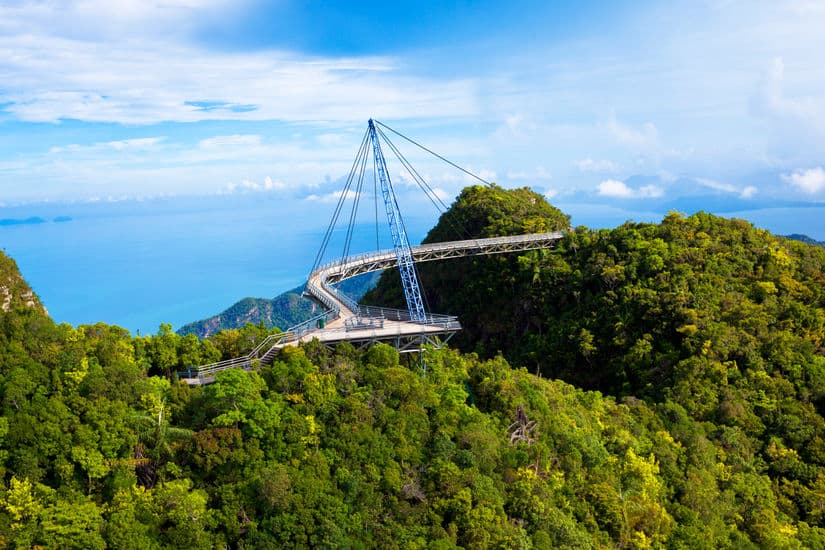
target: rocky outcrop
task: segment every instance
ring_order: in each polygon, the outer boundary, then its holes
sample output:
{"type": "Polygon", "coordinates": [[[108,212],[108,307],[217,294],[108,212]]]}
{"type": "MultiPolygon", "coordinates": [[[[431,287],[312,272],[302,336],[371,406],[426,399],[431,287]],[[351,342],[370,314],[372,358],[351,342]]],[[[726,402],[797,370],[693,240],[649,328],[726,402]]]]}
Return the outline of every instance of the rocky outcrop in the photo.
{"type": "Polygon", "coordinates": [[[47,310],[42,304],[37,296],[22,276],[15,261],[0,251],[0,312],[7,313],[17,309],[26,308],[35,308],[44,313],[48,314],[47,310]]]}

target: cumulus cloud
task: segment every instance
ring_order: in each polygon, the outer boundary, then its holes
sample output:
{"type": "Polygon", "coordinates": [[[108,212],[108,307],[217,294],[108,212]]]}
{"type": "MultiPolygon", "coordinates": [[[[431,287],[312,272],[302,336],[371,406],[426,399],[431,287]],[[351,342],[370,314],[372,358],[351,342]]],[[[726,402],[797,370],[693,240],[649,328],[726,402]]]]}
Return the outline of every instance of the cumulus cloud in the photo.
{"type": "Polygon", "coordinates": [[[602,196],[620,198],[657,198],[663,196],[664,192],[661,188],[655,185],[643,185],[636,189],[632,188],[620,180],[608,179],[601,182],[598,186],[597,191],[598,195],[602,196]]]}
{"type": "Polygon", "coordinates": [[[286,189],[287,185],[279,181],[273,181],[268,175],[261,184],[247,179],[241,180],[239,183],[231,182],[227,184],[223,192],[227,194],[240,193],[277,191],[286,189]]]}
{"type": "Polygon", "coordinates": [[[783,181],[792,185],[802,191],[809,194],[813,194],[825,189],[825,171],[821,166],[804,170],[797,170],[790,174],[782,174],[783,181]]]}
{"type": "Polygon", "coordinates": [[[754,186],[745,186],[740,193],[740,197],[744,199],[749,199],[753,197],[759,190],[754,186]]]}

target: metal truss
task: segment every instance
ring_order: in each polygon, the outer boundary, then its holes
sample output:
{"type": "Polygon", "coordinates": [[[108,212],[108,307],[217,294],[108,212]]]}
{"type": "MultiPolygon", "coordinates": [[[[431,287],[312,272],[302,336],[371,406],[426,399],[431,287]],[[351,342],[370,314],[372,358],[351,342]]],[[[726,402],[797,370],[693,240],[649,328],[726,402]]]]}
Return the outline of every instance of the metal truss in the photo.
{"type": "Polygon", "coordinates": [[[409,242],[397,202],[390,177],[372,118],[368,122],[369,134],[373,149],[374,162],[378,175],[387,218],[393,241],[394,253],[399,270],[410,317],[414,320],[424,319],[425,311],[409,242]]]}
{"type": "MultiPolygon", "coordinates": [[[[417,263],[463,257],[498,254],[552,248],[564,237],[565,232],[552,232],[535,234],[426,244],[411,247],[413,261],[417,263]]],[[[384,250],[336,260],[319,268],[309,279],[313,280],[313,275],[324,273],[323,280],[328,283],[334,284],[349,278],[366,273],[393,268],[398,264],[394,250],[384,250]]]]}

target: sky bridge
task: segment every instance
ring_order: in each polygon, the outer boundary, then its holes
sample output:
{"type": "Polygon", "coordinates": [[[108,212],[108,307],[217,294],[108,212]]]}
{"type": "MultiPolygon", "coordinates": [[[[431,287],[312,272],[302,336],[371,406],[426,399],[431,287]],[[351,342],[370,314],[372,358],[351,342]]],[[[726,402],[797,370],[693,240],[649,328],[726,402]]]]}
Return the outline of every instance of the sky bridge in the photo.
{"type": "MultiPolygon", "coordinates": [[[[250,369],[271,363],[282,348],[317,339],[322,343],[331,347],[345,340],[359,349],[380,342],[391,344],[402,353],[417,352],[426,344],[441,346],[462,328],[456,316],[429,314],[423,319],[413,320],[408,311],[381,307],[361,305],[332,285],[360,274],[397,267],[397,259],[393,250],[385,250],[374,253],[360,254],[330,262],[313,271],[307,280],[306,293],[323,306],[324,312],[301,324],[282,333],[270,336],[245,356],[192,368],[179,374],[181,380],[193,385],[207,384],[213,381],[216,373],[229,368],[241,368],[250,369]]],[[[414,262],[421,262],[552,248],[563,238],[564,232],[545,233],[425,244],[412,247],[414,262]]]]}
{"type": "Polygon", "coordinates": [[[564,237],[564,231],[478,239],[469,239],[410,246],[381,147],[382,139],[396,155],[414,180],[436,206],[447,207],[380,129],[385,128],[470,175],[479,178],[379,122],[370,120],[359,151],[307,281],[304,294],[320,305],[323,311],[315,317],[282,333],[269,336],[247,355],[210,364],[190,368],[178,374],[180,379],[191,385],[207,384],[213,382],[217,373],[230,368],[252,369],[272,362],[280,349],[316,339],[323,344],[332,347],[345,340],[359,349],[380,342],[391,344],[401,353],[420,352],[425,345],[441,346],[462,328],[457,317],[430,313],[425,310],[415,265],[424,262],[552,248],[564,237]],[[349,249],[370,152],[373,158],[376,211],[379,185],[393,242],[393,249],[349,255],[349,249]],[[367,273],[391,268],[399,269],[407,306],[406,310],[361,305],[334,286],[344,280],[367,273]],[[349,196],[354,197],[343,256],[322,266],[321,261],[345,202],[349,196]]]}

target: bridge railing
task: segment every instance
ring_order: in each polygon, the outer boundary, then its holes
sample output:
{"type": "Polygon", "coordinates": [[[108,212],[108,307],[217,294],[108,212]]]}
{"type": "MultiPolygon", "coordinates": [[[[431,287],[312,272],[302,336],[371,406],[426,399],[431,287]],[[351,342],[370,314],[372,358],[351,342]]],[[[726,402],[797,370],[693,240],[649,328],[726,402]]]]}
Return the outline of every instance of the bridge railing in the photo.
{"type": "Polygon", "coordinates": [[[322,284],[325,290],[334,296],[356,315],[361,317],[378,318],[394,321],[411,322],[426,325],[441,326],[447,328],[461,327],[456,316],[427,313],[424,319],[413,320],[408,310],[402,310],[398,309],[374,306],[367,306],[359,304],[353,299],[325,281],[322,284]]]}
{"type": "Polygon", "coordinates": [[[338,309],[325,311],[301,323],[290,328],[285,332],[269,335],[245,356],[220,361],[196,367],[191,367],[185,371],[178,372],[179,378],[195,378],[202,379],[212,377],[219,372],[231,368],[251,368],[253,361],[261,359],[270,349],[280,344],[286,344],[295,341],[308,332],[317,328],[320,320],[327,322],[338,316],[338,309]]]}
{"type": "MultiPolygon", "coordinates": [[[[318,287],[310,281],[308,281],[305,292],[320,302],[325,307],[329,310],[335,312],[336,316],[340,313],[340,308],[329,292],[324,289],[318,287]]],[[[322,281],[322,286],[326,286],[325,281],[322,281]]]]}
{"type": "Polygon", "coordinates": [[[290,331],[286,331],[268,336],[263,340],[251,351],[246,355],[239,357],[220,361],[196,367],[189,367],[187,370],[178,372],[179,378],[187,378],[191,379],[196,378],[203,381],[203,379],[212,377],[219,372],[231,368],[251,368],[253,361],[258,360],[270,349],[276,345],[285,343],[296,339],[300,336],[290,331]]]}
{"type": "Polygon", "coordinates": [[[351,297],[347,295],[324,280],[322,284],[325,290],[333,295],[350,310],[357,315],[359,314],[360,305],[351,297]]]}
{"type": "Polygon", "coordinates": [[[303,322],[288,329],[288,332],[300,336],[319,327],[319,322],[323,320],[325,324],[338,317],[339,313],[336,307],[336,310],[331,310],[325,311],[303,322]]]}
{"type": "Polygon", "coordinates": [[[385,307],[360,305],[360,315],[366,317],[378,317],[393,321],[408,322],[425,325],[440,326],[444,328],[454,328],[458,329],[461,327],[457,317],[455,316],[427,313],[423,320],[413,320],[410,315],[409,311],[385,307]]]}

